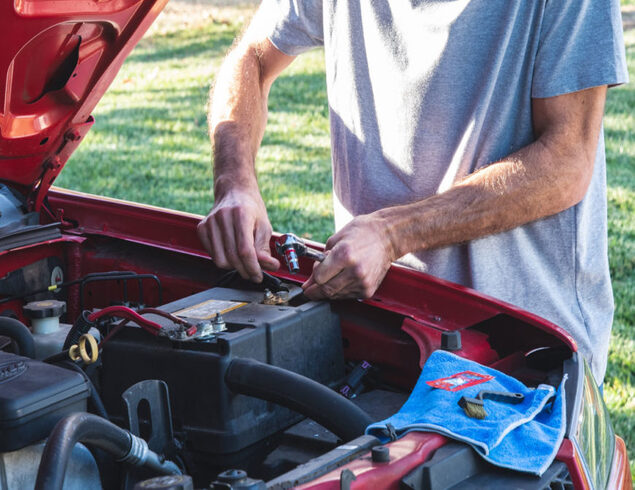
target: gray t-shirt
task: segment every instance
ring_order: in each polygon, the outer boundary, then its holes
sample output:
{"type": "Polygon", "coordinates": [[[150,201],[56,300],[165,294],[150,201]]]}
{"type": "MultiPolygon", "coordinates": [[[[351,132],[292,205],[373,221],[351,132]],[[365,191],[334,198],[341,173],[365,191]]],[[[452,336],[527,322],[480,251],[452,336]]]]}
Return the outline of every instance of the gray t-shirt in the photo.
{"type": "MultiPolygon", "coordinates": [[[[627,81],[619,0],[264,0],[263,5],[270,40],[280,51],[294,56],[315,46],[324,46],[331,129],[336,228],[340,228],[354,216],[373,212],[379,208],[417,201],[447,189],[473,171],[502,158],[533,141],[531,99],[550,97],[604,84],[614,85],[627,81]]],[[[604,143],[601,136],[591,183],[583,202],[559,214],[471,242],[408,255],[400,263],[470,287],[538,314],[571,332],[600,383],[605,372],[613,308],[607,253],[606,189],[604,143]]]]}

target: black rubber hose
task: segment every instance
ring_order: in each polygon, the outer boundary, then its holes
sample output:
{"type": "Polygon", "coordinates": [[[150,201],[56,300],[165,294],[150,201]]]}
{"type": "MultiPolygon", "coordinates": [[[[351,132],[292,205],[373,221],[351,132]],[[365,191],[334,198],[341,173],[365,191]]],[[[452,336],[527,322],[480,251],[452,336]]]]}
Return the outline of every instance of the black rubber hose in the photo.
{"type": "Polygon", "coordinates": [[[114,456],[118,460],[127,455],[131,446],[131,439],[128,433],[107,420],[91,414],[81,412],[73,414],[59,421],[49,436],[43,452],[38,471],[35,490],[55,490],[62,489],[67,465],[72,451],[77,442],[86,443],[103,450],[114,456]]]}
{"type": "Polygon", "coordinates": [[[20,355],[31,358],[35,358],[35,345],[32,333],[23,323],[16,319],[4,316],[0,316],[0,335],[10,337],[17,344],[20,355]]]}
{"type": "Polygon", "coordinates": [[[88,316],[90,315],[90,311],[82,311],[82,312],[69,330],[63,345],[63,351],[69,350],[72,345],[77,344],[81,335],[88,333],[90,329],[96,326],[96,323],[92,322],[88,320],[88,316]]]}
{"type": "Polygon", "coordinates": [[[345,441],[348,441],[363,435],[367,426],[374,422],[369,415],[350,401],[327,387],[308,378],[290,371],[250,359],[234,358],[226,371],[225,381],[231,391],[269,401],[291,409],[317,422],[345,441]]]}
{"type": "Polygon", "coordinates": [[[100,395],[99,394],[91,379],[85,371],[78,365],[74,362],[69,360],[65,360],[57,363],[57,365],[76,372],[82,375],[88,385],[90,393],[89,399],[92,405],[93,411],[99,416],[107,420],[109,419],[108,415],[100,395]]]}

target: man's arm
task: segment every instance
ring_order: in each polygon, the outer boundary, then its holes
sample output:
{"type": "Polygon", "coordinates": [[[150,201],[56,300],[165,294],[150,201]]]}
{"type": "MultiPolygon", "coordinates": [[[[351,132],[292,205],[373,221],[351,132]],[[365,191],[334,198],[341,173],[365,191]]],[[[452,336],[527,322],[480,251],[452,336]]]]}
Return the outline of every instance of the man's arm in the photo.
{"type": "Polygon", "coordinates": [[[267,102],[270,87],[277,76],[295,58],[281,53],[268,39],[257,32],[258,18],[256,17],[240,43],[232,50],[223,63],[212,92],[209,115],[209,133],[213,148],[214,184],[215,203],[209,214],[198,226],[198,234],[204,246],[220,268],[236,268],[241,276],[258,282],[262,280],[261,267],[274,270],[280,266],[278,260],[271,256],[269,245],[272,230],[258,186],[254,165],[257,151],[263,136],[267,117],[267,102]]]}
{"type": "Polygon", "coordinates": [[[533,100],[533,122],[536,141],[509,156],[474,173],[445,192],[415,203],[383,209],[368,215],[358,216],[327,241],[327,258],[315,267],[312,275],[303,286],[307,295],[313,298],[371,297],[379,286],[392,261],[408,253],[463,242],[507,230],[562,211],[578,203],[584,196],[592,176],[607,87],[603,86],[550,98],[533,100]]]}

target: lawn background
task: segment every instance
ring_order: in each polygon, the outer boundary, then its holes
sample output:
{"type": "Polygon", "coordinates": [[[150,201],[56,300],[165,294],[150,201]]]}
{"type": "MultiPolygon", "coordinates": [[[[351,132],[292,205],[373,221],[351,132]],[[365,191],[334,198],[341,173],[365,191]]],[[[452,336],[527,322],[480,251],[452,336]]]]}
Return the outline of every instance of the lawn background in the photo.
{"type": "MultiPolygon", "coordinates": [[[[225,53],[253,11],[251,6],[216,6],[214,0],[199,4],[184,0],[173,0],[127,60],[116,80],[95,111],[96,124],[55,184],[62,187],[206,215],[212,204],[210,155],[205,112],[208,89],[225,53]]],[[[331,177],[326,94],[322,51],[313,51],[297,59],[276,83],[270,95],[268,127],[257,162],[260,184],[274,230],[291,231],[314,240],[325,241],[332,232],[331,177]]],[[[625,438],[631,459],[631,473],[635,472],[635,306],[635,92],[631,85],[609,91],[605,122],[608,174],[610,263],[616,303],[616,310],[607,375],[605,381],[605,397],[616,431],[625,438]]],[[[622,0],[625,6],[626,44],[631,80],[635,80],[635,0],[622,0]]]]}

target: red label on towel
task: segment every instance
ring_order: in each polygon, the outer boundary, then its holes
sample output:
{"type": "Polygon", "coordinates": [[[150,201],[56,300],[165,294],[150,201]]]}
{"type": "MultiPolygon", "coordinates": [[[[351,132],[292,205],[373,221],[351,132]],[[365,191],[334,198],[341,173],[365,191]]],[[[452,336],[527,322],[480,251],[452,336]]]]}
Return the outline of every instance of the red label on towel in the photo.
{"type": "Polygon", "coordinates": [[[494,378],[493,376],[481,374],[469,371],[463,371],[465,372],[458,373],[448,377],[442,378],[436,380],[428,381],[427,384],[434,388],[442,389],[453,392],[486,382],[494,378]]]}

